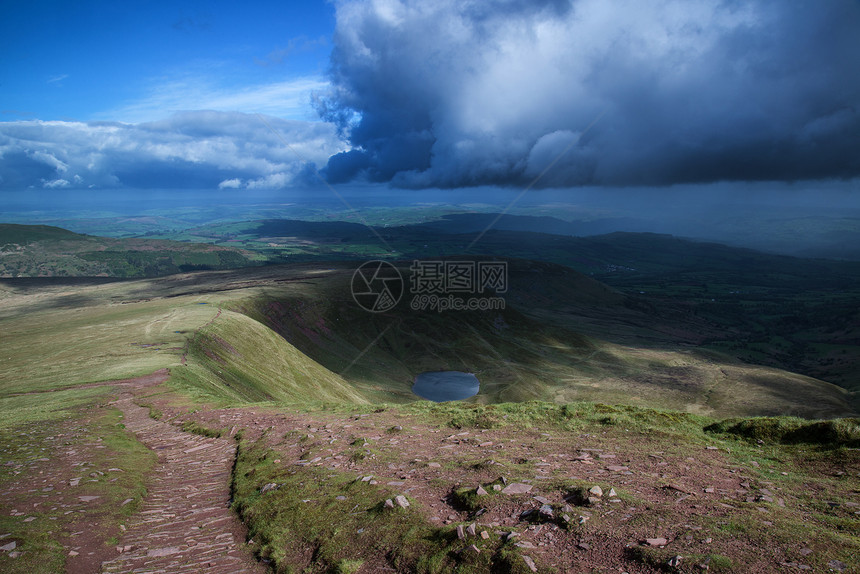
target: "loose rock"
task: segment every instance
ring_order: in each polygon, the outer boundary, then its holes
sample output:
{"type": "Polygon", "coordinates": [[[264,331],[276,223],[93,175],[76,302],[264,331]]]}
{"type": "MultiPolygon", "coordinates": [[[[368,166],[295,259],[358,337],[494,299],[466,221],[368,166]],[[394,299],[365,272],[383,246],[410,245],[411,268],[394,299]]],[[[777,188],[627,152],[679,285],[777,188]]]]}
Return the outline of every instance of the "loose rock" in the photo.
{"type": "Polygon", "coordinates": [[[511,483],[504,488],[501,492],[508,495],[523,494],[529,493],[532,490],[533,486],[528,484],[520,483],[511,483]]]}
{"type": "Polygon", "coordinates": [[[533,572],[537,572],[537,567],[535,563],[530,557],[523,555],[523,559],[529,569],[533,572]]]}

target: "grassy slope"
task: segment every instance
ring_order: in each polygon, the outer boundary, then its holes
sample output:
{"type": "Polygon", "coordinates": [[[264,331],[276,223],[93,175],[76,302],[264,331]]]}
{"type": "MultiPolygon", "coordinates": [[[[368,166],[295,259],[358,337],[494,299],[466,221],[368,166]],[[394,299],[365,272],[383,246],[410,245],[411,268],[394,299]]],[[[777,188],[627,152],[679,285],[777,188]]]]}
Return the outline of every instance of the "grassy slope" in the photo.
{"type": "Polygon", "coordinates": [[[173,383],[189,393],[212,400],[243,402],[266,400],[297,401],[304,399],[362,401],[362,397],[341,378],[304,357],[294,347],[266,327],[242,315],[220,310],[223,295],[179,294],[187,290],[182,279],[161,282],[148,280],[129,282],[72,286],[57,283],[35,290],[30,282],[19,294],[15,288],[0,291],[0,323],[4,340],[0,378],[0,397],[35,391],[46,391],[99,381],[139,376],[167,366],[174,371],[173,383]],[[141,292],[157,296],[140,300],[141,292]]]}
{"type": "MultiPolygon", "coordinates": [[[[410,311],[404,303],[389,314],[368,314],[356,306],[349,294],[350,265],[312,265],[179,275],[165,279],[89,285],[44,282],[51,287],[35,288],[32,282],[0,293],[0,321],[3,327],[5,356],[0,376],[0,393],[22,392],[139,375],[165,367],[174,368],[174,384],[223,401],[303,400],[317,395],[319,399],[409,401],[413,375],[425,370],[455,369],[476,372],[484,384],[478,402],[602,400],[723,415],[796,414],[807,416],[837,416],[850,414],[844,391],[826,383],[774,369],[743,364],[715,353],[609,343],[531,318],[511,307],[499,312],[445,313],[410,311]]],[[[563,294],[570,309],[584,309],[626,324],[637,317],[622,296],[583,276],[553,278],[544,271],[536,281],[542,285],[565,284],[575,288],[550,292],[551,296],[563,294]]],[[[522,293],[536,293],[530,282],[513,287],[506,297],[515,301],[522,293]]],[[[534,309],[542,302],[532,296],[527,305],[534,309]]]]}
{"type": "Polygon", "coordinates": [[[367,400],[345,380],[307,357],[269,328],[244,315],[223,310],[218,319],[200,329],[189,345],[188,363],[173,370],[172,383],[188,392],[210,400],[215,397],[232,404],[268,400],[295,403],[307,401],[347,401],[353,403],[363,403],[367,400]]]}

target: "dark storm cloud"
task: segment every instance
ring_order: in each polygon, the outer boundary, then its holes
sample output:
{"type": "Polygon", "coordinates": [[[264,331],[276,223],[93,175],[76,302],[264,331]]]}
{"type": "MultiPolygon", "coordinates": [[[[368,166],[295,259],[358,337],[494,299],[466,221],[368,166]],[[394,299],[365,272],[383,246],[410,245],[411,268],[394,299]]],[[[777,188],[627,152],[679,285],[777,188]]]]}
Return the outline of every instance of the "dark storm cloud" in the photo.
{"type": "Polygon", "coordinates": [[[269,117],[266,121],[283,136],[289,148],[255,115],[208,111],[178,113],[165,120],[136,124],[109,122],[61,122],[25,121],[0,123],[0,189],[115,187],[156,188],[278,188],[307,182],[314,165],[323,165],[329,157],[345,148],[331,125],[318,122],[287,121],[269,117]]]}
{"type": "Polygon", "coordinates": [[[858,177],[860,164],[860,3],[853,0],[797,2],[689,0],[644,2],[621,0],[546,1],[542,2],[381,0],[338,3],[331,91],[318,99],[318,110],[348,135],[354,150],[330,158],[327,176],[335,182],[358,177],[410,187],[525,183],[536,177],[561,151],[574,144],[561,162],[540,181],[545,186],[594,184],[647,185],[726,180],[793,180],[858,177]],[[599,115],[601,119],[585,134],[584,129],[599,115]]]}

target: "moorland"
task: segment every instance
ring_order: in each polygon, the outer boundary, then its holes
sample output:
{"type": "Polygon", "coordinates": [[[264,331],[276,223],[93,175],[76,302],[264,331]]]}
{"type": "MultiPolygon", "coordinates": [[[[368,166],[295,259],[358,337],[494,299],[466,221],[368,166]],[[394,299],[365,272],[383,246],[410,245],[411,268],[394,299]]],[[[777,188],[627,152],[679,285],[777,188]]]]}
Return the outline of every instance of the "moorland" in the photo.
{"type": "Polygon", "coordinates": [[[388,221],[371,228],[351,220],[267,219],[151,229],[136,237],[95,237],[48,226],[0,225],[0,318],[1,536],[4,572],[117,571],[133,567],[177,568],[204,555],[217,568],[228,558],[281,572],[680,571],[767,572],[804,567],[848,572],[858,551],[860,336],[860,262],[831,259],[805,259],[650,232],[575,236],[531,216],[510,216],[472,242],[497,216],[485,213],[442,213],[426,222],[387,215],[388,221]],[[381,314],[359,308],[349,288],[357,265],[371,258],[392,262],[408,284],[413,260],[505,261],[508,275],[504,310],[459,312],[415,311],[405,301],[381,314]],[[164,441],[175,441],[180,462],[210,464],[190,457],[227,444],[221,505],[232,504],[235,531],[194,520],[194,508],[174,510],[189,528],[169,541],[147,538],[154,496],[170,483],[164,441]],[[439,404],[420,400],[409,391],[416,373],[437,370],[473,371],[482,383],[477,397],[439,404]],[[216,553],[212,541],[227,533],[235,544],[216,553]]]}

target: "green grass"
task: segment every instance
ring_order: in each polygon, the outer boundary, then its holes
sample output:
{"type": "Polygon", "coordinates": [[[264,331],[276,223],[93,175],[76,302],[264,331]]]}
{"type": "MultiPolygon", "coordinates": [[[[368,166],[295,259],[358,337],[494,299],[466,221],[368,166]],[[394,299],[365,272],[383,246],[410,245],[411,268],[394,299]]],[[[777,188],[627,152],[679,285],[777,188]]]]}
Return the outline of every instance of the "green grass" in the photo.
{"type": "Polygon", "coordinates": [[[757,441],[773,443],[795,444],[802,443],[821,445],[834,449],[844,447],[855,448],[860,446],[860,419],[855,418],[820,421],[809,421],[792,417],[758,417],[746,419],[728,419],[705,427],[706,431],[717,433],[727,433],[757,441]]]}
{"type": "Polygon", "coordinates": [[[349,385],[343,378],[315,363],[270,329],[244,315],[224,310],[218,320],[200,329],[190,342],[187,365],[174,369],[171,385],[187,394],[210,400],[215,399],[232,403],[274,400],[285,402],[301,402],[309,398],[326,401],[365,402],[363,396],[349,385]]]}
{"type": "Polygon", "coordinates": [[[226,433],[225,429],[215,429],[201,425],[192,420],[187,420],[182,423],[182,431],[209,438],[220,438],[226,433]]]}
{"type": "MultiPolygon", "coordinates": [[[[389,565],[399,570],[427,574],[485,572],[514,565],[517,554],[513,548],[503,548],[500,539],[472,540],[483,549],[479,555],[462,551],[467,545],[456,537],[453,527],[433,527],[414,507],[386,509],[384,505],[385,498],[393,498],[397,493],[356,480],[354,475],[309,467],[297,473],[273,461],[278,457],[262,444],[242,441],[234,476],[235,507],[249,527],[249,534],[258,546],[258,556],[271,561],[276,572],[337,572],[383,554],[389,565]],[[279,488],[261,494],[260,489],[267,483],[279,484],[279,488]],[[305,558],[311,554],[312,563],[305,558]]],[[[512,572],[523,572],[521,568],[514,566],[512,572]]]]}

